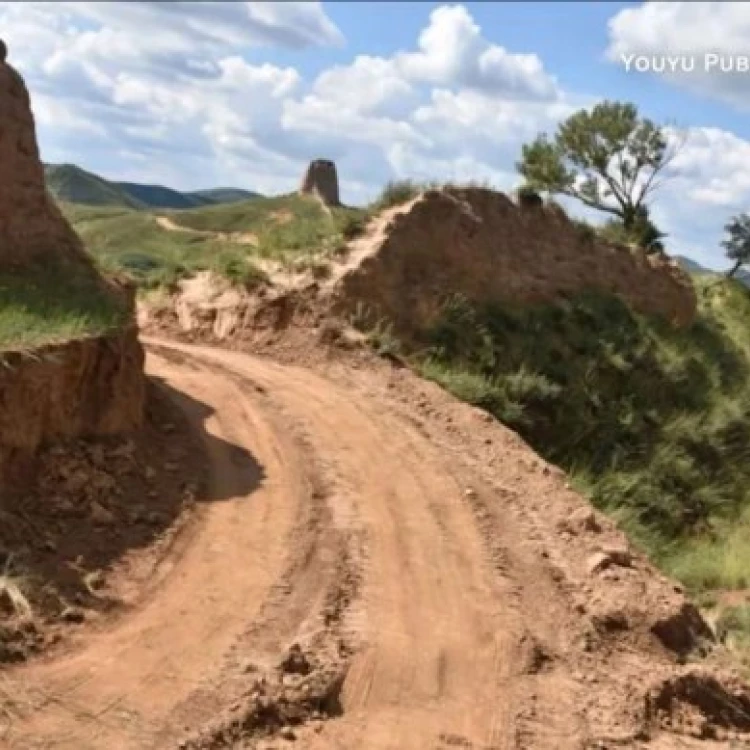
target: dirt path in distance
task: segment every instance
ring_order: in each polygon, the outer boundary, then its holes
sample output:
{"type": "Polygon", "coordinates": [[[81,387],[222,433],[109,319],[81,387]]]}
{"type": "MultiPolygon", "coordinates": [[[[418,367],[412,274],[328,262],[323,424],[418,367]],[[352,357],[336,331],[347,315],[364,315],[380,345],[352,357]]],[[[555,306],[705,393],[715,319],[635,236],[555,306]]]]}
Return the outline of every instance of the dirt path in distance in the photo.
{"type": "Polygon", "coordinates": [[[201,236],[222,241],[231,242],[239,244],[246,244],[256,246],[258,243],[258,237],[253,233],[235,233],[217,232],[194,229],[177,224],[170,217],[160,216],[156,216],[155,219],[158,226],[167,231],[185,233],[197,236],[201,236]]]}

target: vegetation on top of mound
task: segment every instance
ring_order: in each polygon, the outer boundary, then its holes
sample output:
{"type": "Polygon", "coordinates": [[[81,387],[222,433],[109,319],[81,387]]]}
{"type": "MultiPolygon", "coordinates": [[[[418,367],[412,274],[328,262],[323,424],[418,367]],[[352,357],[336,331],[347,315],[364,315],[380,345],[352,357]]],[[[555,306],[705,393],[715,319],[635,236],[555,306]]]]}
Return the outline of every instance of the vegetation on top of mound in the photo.
{"type": "Polygon", "coordinates": [[[19,351],[49,344],[61,343],[76,338],[105,334],[123,325],[128,317],[128,310],[104,285],[95,275],[66,264],[52,267],[48,263],[19,270],[0,272],[0,351],[19,351]]]}
{"type": "Polygon", "coordinates": [[[616,516],[655,559],[694,587],[750,585],[750,573],[738,578],[728,559],[750,559],[750,467],[750,293],[738,283],[697,279],[700,303],[699,319],[687,330],[676,331],[661,321],[635,314],[617,298],[586,295],[543,306],[518,308],[501,305],[477,309],[458,296],[446,303],[440,322],[425,334],[418,363],[423,373],[466,401],[486,409],[520,433],[540,453],[572,473],[597,506],[616,516]],[[733,544],[727,546],[725,532],[731,527],[733,544]]]}
{"type": "Polygon", "coordinates": [[[532,142],[523,146],[521,159],[517,167],[530,188],[556,195],[566,195],[579,201],[586,206],[614,217],[610,222],[610,231],[619,227],[621,236],[628,242],[632,241],[647,250],[658,251],[664,249],[661,240],[664,236],[649,218],[648,202],[651,196],[664,182],[666,171],[679,151],[681,144],[668,137],[666,129],[639,115],[637,107],[631,103],[604,101],[589,109],[579,110],[561,123],[552,138],[542,133],[532,142]]]}
{"type": "Polygon", "coordinates": [[[398,181],[391,181],[386,184],[380,194],[372,204],[372,210],[377,211],[382,210],[405,203],[411,200],[429,186],[410,180],[400,180],[398,181]]]}
{"type": "Polygon", "coordinates": [[[429,190],[472,188],[492,189],[490,183],[486,181],[470,180],[458,182],[448,181],[443,182],[437,181],[417,181],[406,179],[403,180],[388,181],[378,196],[370,205],[369,210],[374,213],[405,203],[415,198],[420,194],[429,190]]]}

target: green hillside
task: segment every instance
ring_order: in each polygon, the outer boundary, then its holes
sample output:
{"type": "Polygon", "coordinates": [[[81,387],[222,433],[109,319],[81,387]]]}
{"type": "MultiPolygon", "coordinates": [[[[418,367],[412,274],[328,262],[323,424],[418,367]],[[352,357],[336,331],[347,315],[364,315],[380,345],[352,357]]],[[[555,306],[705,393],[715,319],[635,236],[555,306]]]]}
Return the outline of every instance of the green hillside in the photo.
{"type": "Polygon", "coordinates": [[[44,169],[48,190],[58,201],[93,206],[117,206],[135,209],[187,209],[247,200],[260,196],[256,193],[236,188],[221,188],[187,192],[178,191],[164,186],[125,182],[113,182],[71,164],[55,165],[47,164],[44,169]]]}
{"type": "Polygon", "coordinates": [[[241,203],[226,204],[189,210],[154,213],[115,206],[95,207],[63,203],[62,209],[102,268],[127,272],[143,287],[168,285],[180,278],[202,270],[210,269],[238,281],[253,282],[261,276],[254,263],[260,258],[271,258],[281,263],[314,266],[322,256],[333,252],[344,242],[344,236],[361,223],[365,212],[357,209],[333,209],[329,214],[315,198],[290,195],[273,198],[259,198],[241,203]],[[159,218],[168,220],[185,231],[169,230],[159,223],[159,218]],[[241,234],[242,238],[232,237],[233,232],[241,234]]]}
{"type": "Polygon", "coordinates": [[[123,182],[112,183],[133,198],[148,208],[178,209],[188,209],[211,205],[249,200],[260,196],[260,194],[234,188],[224,188],[187,192],[182,192],[162,186],[123,182]]]}
{"type": "Polygon", "coordinates": [[[163,186],[155,185],[148,185],[125,182],[111,183],[139,204],[143,208],[186,209],[205,205],[205,201],[200,199],[163,186]]]}
{"type": "MultiPolygon", "coordinates": [[[[721,275],[720,273],[704,267],[698,263],[684,256],[676,256],[676,257],[682,268],[689,273],[696,274],[710,275],[717,277],[721,275]]],[[[738,281],[750,288],[750,272],[742,268],[737,271],[734,278],[738,281]]]]}
{"type": "Polygon", "coordinates": [[[110,182],[92,173],[86,171],[74,165],[64,164],[62,165],[45,165],[45,177],[48,191],[58,200],[94,206],[118,206],[136,209],[144,208],[144,204],[121,188],[110,182]]]}

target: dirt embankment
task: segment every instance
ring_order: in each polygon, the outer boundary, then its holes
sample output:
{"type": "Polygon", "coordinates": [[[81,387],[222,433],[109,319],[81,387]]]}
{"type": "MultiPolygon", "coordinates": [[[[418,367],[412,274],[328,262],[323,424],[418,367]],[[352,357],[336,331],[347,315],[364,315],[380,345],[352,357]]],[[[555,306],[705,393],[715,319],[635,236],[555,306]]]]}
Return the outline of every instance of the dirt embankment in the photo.
{"type": "Polygon", "coordinates": [[[447,295],[459,293],[476,303],[502,302],[528,304],[559,300],[570,294],[591,290],[617,294],[638,311],[659,315],[680,326],[692,321],[696,308],[695,294],[687,276],[666,257],[652,256],[626,247],[603,243],[567,218],[562,211],[553,207],[519,207],[501,193],[483,189],[451,189],[428,192],[407,210],[397,214],[380,242],[343,276],[338,294],[338,308],[350,313],[363,305],[369,308],[373,321],[384,318],[392,322],[397,333],[406,337],[434,322],[447,295]]]}
{"type": "Polygon", "coordinates": [[[78,436],[97,436],[114,435],[134,430],[140,423],[144,401],[143,354],[136,330],[132,329],[115,334],[46,347],[32,352],[0,353],[0,489],[16,482],[29,471],[38,448],[46,443],[78,436]]]}

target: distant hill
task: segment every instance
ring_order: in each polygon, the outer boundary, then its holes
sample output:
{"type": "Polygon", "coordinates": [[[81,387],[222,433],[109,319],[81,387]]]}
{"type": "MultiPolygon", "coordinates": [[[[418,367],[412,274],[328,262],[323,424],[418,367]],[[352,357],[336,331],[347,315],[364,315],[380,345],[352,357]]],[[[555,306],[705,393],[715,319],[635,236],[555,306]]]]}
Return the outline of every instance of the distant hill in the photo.
{"type": "Polygon", "coordinates": [[[684,271],[691,273],[715,273],[712,271],[704,267],[700,264],[684,256],[678,255],[674,256],[684,271]]]}
{"type": "Polygon", "coordinates": [[[221,188],[184,192],[158,185],[148,185],[136,183],[110,181],[77,166],[69,164],[55,165],[47,164],[44,169],[48,189],[55,198],[61,201],[93,206],[115,206],[139,210],[158,209],[188,209],[243,201],[259,197],[261,194],[236,188],[221,188]]]}
{"type": "Polygon", "coordinates": [[[195,191],[185,194],[204,201],[201,205],[222,204],[239,202],[263,196],[261,194],[236,188],[216,188],[204,190],[195,191]]]}
{"type": "MultiPolygon", "coordinates": [[[[687,257],[679,255],[675,257],[683,269],[689,273],[698,274],[718,275],[721,273],[707,268],[687,257]]],[[[740,269],[735,275],[736,279],[746,286],[750,288],[750,271],[740,269]]]]}
{"type": "Polygon", "coordinates": [[[44,165],[45,177],[47,188],[56,199],[73,203],[95,206],[118,206],[136,209],[145,208],[144,204],[113,183],[73,165],[44,165]]]}

